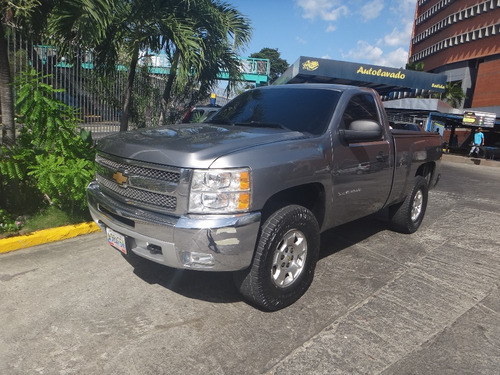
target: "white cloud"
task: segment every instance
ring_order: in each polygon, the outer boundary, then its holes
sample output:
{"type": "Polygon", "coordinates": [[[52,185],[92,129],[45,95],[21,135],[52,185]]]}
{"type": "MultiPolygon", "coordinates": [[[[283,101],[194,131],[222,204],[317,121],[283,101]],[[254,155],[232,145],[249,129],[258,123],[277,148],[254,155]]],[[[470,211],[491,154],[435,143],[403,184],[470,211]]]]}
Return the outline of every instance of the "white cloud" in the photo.
{"type": "Polygon", "coordinates": [[[403,68],[405,67],[408,60],[408,50],[406,50],[400,47],[384,55],[384,57],[385,63],[382,65],[398,68],[403,68]]]}
{"type": "Polygon", "coordinates": [[[365,41],[358,41],[355,49],[351,49],[347,54],[342,54],[343,58],[358,62],[360,61],[364,61],[372,63],[378,64],[377,61],[380,61],[383,51],[380,47],[374,46],[365,41]]]}
{"type": "Polygon", "coordinates": [[[368,30],[369,39],[361,40],[351,49],[347,53],[341,52],[342,58],[349,61],[399,68],[404,67],[407,61],[407,52],[410,42],[414,16],[416,0],[295,0],[295,4],[300,11],[303,18],[312,21],[318,20],[326,23],[324,29],[325,33],[331,33],[342,34],[345,25],[339,21],[343,18],[353,17],[350,21],[354,21],[354,17],[358,17],[358,25],[356,26],[351,22],[350,27],[360,27],[359,22],[366,22],[377,19],[384,19],[377,25],[373,24],[373,30],[368,30]]]}
{"type": "Polygon", "coordinates": [[[403,20],[409,19],[413,20],[414,18],[416,7],[416,1],[414,0],[397,0],[392,2],[392,4],[396,4],[390,7],[392,12],[400,17],[400,19],[405,19],[403,20]]]}
{"type": "Polygon", "coordinates": [[[332,32],[333,32],[338,28],[332,24],[329,24],[327,28],[326,27],[326,31],[327,33],[332,32]]]}
{"type": "Polygon", "coordinates": [[[385,53],[384,50],[378,46],[372,45],[365,41],[358,41],[356,47],[347,52],[342,54],[342,58],[348,60],[355,62],[365,62],[370,64],[384,66],[400,68],[400,67],[404,67],[407,61],[408,52],[401,47],[385,53]]]}
{"type": "Polygon", "coordinates": [[[411,38],[416,5],[415,0],[399,0],[391,2],[390,11],[394,15],[392,24],[396,24],[391,33],[385,35],[380,42],[385,45],[393,47],[400,46],[409,46],[411,38]]]}
{"type": "Polygon", "coordinates": [[[342,1],[336,0],[296,0],[296,4],[303,9],[302,17],[309,20],[313,21],[317,18],[326,21],[334,21],[338,20],[341,16],[345,16],[348,12],[348,8],[344,5],[342,5],[342,1]]]}
{"type": "Polygon", "coordinates": [[[307,43],[307,41],[302,38],[297,36],[296,39],[296,40],[299,44],[306,45],[307,43]]]}
{"type": "Polygon", "coordinates": [[[398,28],[394,28],[391,33],[387,34],[383,37],[383,44],[389,46],[395,47],[396,46],[409,46],[411,37],[413,22],[408,22],[402,31],[398,28]]]}
{"type": "Polygon", "coordinates": [[[369,21],[369,20],[378,18],[381,12],[384,8],[384,1],[382,0],[374,0],[366,4],[361,7],[360,12],[364,22],[369,21]]]}

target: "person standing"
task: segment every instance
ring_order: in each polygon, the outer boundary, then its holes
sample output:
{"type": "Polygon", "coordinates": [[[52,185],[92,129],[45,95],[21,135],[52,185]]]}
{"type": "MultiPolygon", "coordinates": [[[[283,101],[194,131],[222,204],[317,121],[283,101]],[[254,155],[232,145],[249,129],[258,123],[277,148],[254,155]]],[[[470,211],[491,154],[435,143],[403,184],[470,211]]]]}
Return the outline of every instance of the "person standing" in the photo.
{"type": "Polygon", "coordinates": [[[473,153],[477,156],[475,157],[479,156],[479,152],[481,151],[480,147],[484,146],[484,134],[482,133],[482,129],[483,128],[479,127],[474,135],[474,140],[473,145],[469,153],[469,156],[472,156],[473,153]]]}

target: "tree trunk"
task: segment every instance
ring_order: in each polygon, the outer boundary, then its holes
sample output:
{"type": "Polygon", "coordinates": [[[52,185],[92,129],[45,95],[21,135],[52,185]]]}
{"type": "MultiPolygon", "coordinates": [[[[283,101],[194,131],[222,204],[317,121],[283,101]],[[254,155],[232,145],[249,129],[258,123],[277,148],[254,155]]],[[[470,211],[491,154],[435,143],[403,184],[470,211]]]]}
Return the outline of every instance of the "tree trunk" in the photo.
{"type": "Polygon", "coordinates": [[[162,97],[162,107],[160,123],[165,120],[167,113],[167,109],[171,94],[174,81],[176,77],[177,68],[180,57],[180,53],[177,49],[174,54],[173,60],[171,66],[167,82],[162,97]]]}
{"type": "Polygon", "coordinates": [[[138,61],[139,55],[139,47],[137,44],[134,49],[130,66],[126,91],[124,97],[123,107],[123,111],[122,116],[120,120],[120,132],[128,130],[128,123],[129,113],[132,102],[132,92],[136,69],[138,61]]]}
{"type": "Polygon", "coordinates": [[[8,56],[8,46],[6,38],[5,40],[4,28],[0,23],[0,96],[2,132],[2,144],[8,146],[13,145],[15,141],[15,122],[14,99],[14,93],[12,83],[13,83],[8,56]]]}

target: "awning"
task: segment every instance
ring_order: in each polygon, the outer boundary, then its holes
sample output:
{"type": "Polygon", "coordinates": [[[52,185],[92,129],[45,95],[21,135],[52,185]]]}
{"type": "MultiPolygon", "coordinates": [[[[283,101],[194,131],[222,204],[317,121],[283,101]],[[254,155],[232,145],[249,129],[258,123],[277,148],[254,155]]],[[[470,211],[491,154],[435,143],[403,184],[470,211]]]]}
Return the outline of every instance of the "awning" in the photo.
{"type": "Polygon", "coordinates": [[[436,112],[452,114],[458,115],[462,115],[464,111],[454,108],[441,100],[437,99],[415,98],[404,98],[406,99],[401,99],[386,101],[383,102],[385,108],[389,110],[421,111],[430,112],[436,112]]]}
{"type": "Polygon", "coordinates": [[[280,84],[303,83],[331,83],[369,87],[377,91],[381,95],[387,95],[392,92],[409,92],[415,90],[425,90],[438,93],[444,92],[447,79],[446,75],[430,73],[387,67],[372,65],[301,56],[297,61],[286,70],[281,77],[274,82],[274,85],[280,84]]]}

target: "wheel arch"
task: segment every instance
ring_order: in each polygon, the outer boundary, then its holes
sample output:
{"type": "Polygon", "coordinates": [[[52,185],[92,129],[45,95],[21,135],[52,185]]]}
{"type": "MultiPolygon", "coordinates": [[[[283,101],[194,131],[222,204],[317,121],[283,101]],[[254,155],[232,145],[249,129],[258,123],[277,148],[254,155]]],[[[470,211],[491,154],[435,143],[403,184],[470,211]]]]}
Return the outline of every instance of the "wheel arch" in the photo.
{"type": "Polygon", "coordinates": [[[436,164],[434,161],[430,161],[420,165],[415,174],[415,178],[417,176],[421,176],[426,179],[427,183],[427,186],[430,187],[431,181],[433,181],[435,170],[436,172],[436,164]]]}
{"type": "Polygon", "coordinates": [[[285,206],[294,204],[302,206],[310,210],[314,215],[320,227],[322,226],[325,215],[325,187],[320,183],[312,183],[310,184],[299,185],[281,191],[275,194],[268,199],[264,205],[262,212],[263,217],[261,222],[264,222],[272,213],[285,206]]]}

